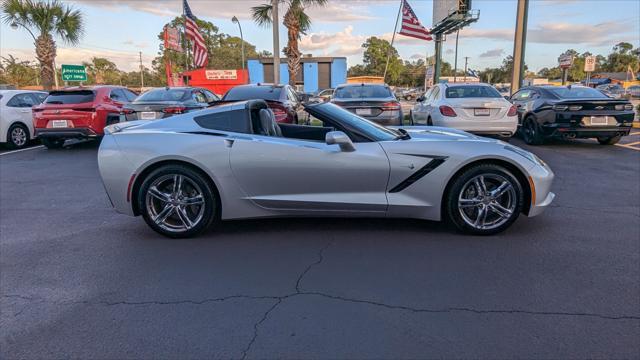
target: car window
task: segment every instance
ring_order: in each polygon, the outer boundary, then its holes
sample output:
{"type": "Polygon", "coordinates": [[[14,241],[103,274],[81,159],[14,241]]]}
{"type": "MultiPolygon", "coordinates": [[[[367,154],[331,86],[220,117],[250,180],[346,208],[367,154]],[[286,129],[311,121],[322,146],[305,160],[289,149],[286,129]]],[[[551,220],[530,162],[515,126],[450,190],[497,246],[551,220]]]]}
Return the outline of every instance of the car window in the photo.
{"type": "Polygon", "coordinates": [[[484,86],[478,85],[479,86],[471,85],[472,86],[466,85],[468,86],[450,86],[446,88],[445,97],[448,98],[500,98],[501,96],[499,92],[492,87],[488,86],[484,86]]]}
{"type": "Polygon", "coordinates": [[[71,91],[52,91],[46,99],[45,102],[47,104],[73,104],[93,102],[95,98],[95,93],[90,90],[75,90],[71,91]]]}
{"type": "Polygon", "coordinates": [[[299,101],[298,98],[297,94],[293,91],[293,89],[288,87],[287,90],[287,94],[290,101],[296,103],[299,101]]]}
{"type": "Polygon", "coordinates": [[[22,93],[24,94],[18,94],[16,95],[8,101],[6,106],[11,107],[25,107],[23,108],[31,107],[38,104],[35,98],[34,98],[27,93],[22,93]]]}
{"type": "Polygon", "coordinates": [[[275,100],[279,100],[283,86],[249,86],[241,86],[235,87],[231,89],[227,92],[223,98],[223,100],[228,101],[238,101],[254,99],[275,100]]]}
{"type": "Polygon", "coordinates": [[[339,99],[349,99],[372,98],[382,98],[393,97],[393,95],[388,87],[381,85],[363,85],[359,86],[346,86],[341,88],[337,88],[334,93],[334,98],[339,99]]]}
{"type": "Polygon", "coordinates": [[[163,88],[161,89],[154,89],[147,92],[139,96],[136,100],[136,102],[168,101],[183,101],[188,100],[191,96],[191,90],[187,89],[171,89],[163,88]]]}
{"type": "Polygon", "coordinates": [[[192,97],[196,102],[201,103],[208,103],[206,96],[200,91],[198,90],[194,90],[193,93],[192,97]]]}
{"type": "Polygon", "coordinates": [[[115,101],[122,102],[128,102],[123,92],[119,89],[112,89],[110,93],[110,98],[115,101]]]}
{"type": "Polygon", "coordinates": [[[587,87],[577,86],[572,86],[570,87],[560,87],[548,88],[549,91],[556,96],[562,99],[567,99],[590,98],[609,98],[601,92],[595,89],[587,87]]]}
{"type": "Polygon", "coordinates": [[[520,101],[525,101],[529,99],[532,93],[532,91],[528,89],[524,90],[521,90],[516,93],[512,96],[512,99],[520,101]]]}
{"type": "Polygon", "coordinates": [[[428,101],[429,100],[434,88],[430,88],[423,96],[425,101],[428,101]]]}
{"type": "Polygon", "coordinates": [[[208,103],[220,100],[220,98],[216,95],[210,91],[205,89],[202,89],[202,91],[206,97],[208,103]]]}
{"type": "Polygon", "coordinates": [[[322,103],[306,108],[311,114],[318,113],[318,117],[323,118],[329,123],[329,120],[336,122],[336,126],[340,125],[344,128],[345,132],[351,136],[353,142],[361,142],[360,138],[367,139],[371,139],[375,141],[385,141],[397,139],[398,134],[378,124],[363,118],[343,108],[331,103],[322,103]]]}
{"type": "Polygon", "coordinates": [[[127,89],[122,89],[123,92],[127,100],[130,102],[134,101],[137,96],[135,93],[127,89]]]}
{"type": "Polygon", "coordinates": [[[438,99],[439,93],[440,93],[440,89],[439,87],[435,87],[432,92],[429,99],[430,101],[434,101],[434,100],[438,99]]]}
{"type": "Polygon", "coordinates": [[[33,93],[30,93],[35,99],[38,104],[42,103],[46,98],[49,95],[46,93],[37,92],[33,93]]]}

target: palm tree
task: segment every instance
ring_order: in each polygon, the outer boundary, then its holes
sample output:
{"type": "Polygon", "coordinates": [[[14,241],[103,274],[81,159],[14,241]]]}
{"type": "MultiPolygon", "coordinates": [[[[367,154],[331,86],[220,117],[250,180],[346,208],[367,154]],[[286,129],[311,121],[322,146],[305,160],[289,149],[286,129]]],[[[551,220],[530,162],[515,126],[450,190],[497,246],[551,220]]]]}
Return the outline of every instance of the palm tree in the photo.
{"type": "MultiPolygon", "coordinates": [[[[288,45],[284,48],[284,52],[288,59],[289,84],[295,87],[296,79],[296,75],[300,67],[301,54],[298,46],[298,42],[301,38],[311,27],[311,18],[304,12],[306,7],[313,6],[324,6],[329,0],[278,0],[279,2],[286,3],[287,9],[284,16],[283,23],[288,31],[288,45]]],[[[261,26],[267,26],[271,24],[272,20],[271,14],[272,6],[270,3],[266,3],[252,8],[252,15],[255,22],[261,26]]]]}
{"type": "Polygon", "coordinates": [[[32,0],[4,0],[2,4],[2,20],[13,28],[23,27],[30,33],[34,40],[36,56],[40,64],[42,83],[45,89],[51,89],[54,83],[54,62],[56,55],[56,44],[54,40],[54,35],[66,43],[73,45],[78,43],[83,33],[83,16],[81,12],[63,4],[58,0],[48,0],[44,1],[32,0]]]}

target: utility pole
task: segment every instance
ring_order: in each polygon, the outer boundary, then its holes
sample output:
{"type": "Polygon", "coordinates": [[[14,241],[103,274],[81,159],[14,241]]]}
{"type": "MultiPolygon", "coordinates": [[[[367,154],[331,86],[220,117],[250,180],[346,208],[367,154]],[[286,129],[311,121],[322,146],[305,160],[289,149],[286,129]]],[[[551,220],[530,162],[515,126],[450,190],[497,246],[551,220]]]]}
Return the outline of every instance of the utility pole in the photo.
{"type": "Polygon", "coordinates": [[[280,80],[280,59],[279,36],[279,32],[278,9],[278,0],[272,0],[272,16],[273,38],[273,64],[274,84],[279,84],[280,80]]]}
{"type": "Polygon", "coordinates": [[[518,0],[517,7],[517,13],[515,37],[514,41],[513,64],[511,87],[511,92],[512,94],[519,90],[522,84],[524,68],[524,63],[527,27],[528,9],[529,0],[518,0]]]}
{"type": "Polygon", "coordinates": [[[466,80],[467,74],[467,69],[468,61],[469,57],[465,57],[465,61],[464,76],[464,82],[466,82],[467,78],[466,80]]]}
{"type": "Polygon", "coordinates": [[[454,83],[458,82],[457,81],[457,69],[458,51],[458,44],[459,32],[459,28],[456,33],[455,51],[454,70],[454,83]]]}
{"type": "Polygon", "coordinates": [[[433,83],[434,85],[440,82],[439,81],[439,80],[441,72],[442,50],[442,43],[444,39],[442,34],[436,34],[435,41],[435,56],[434,75],[434,79],[433,83]]]}
{"type": "Polygon", "coordinates": [[[141,91],[144,87],[144,76],[142,60],[142,53],[141,51],[139,52],[140,66],[141,84],[141,91]]]}

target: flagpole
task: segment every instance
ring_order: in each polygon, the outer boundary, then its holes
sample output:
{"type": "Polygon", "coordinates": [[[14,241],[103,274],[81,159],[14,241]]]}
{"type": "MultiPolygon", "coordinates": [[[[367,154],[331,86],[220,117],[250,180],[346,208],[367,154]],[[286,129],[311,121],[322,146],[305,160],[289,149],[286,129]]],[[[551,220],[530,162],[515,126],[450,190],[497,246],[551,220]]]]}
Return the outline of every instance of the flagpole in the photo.
{"type": "Polygon", "coordinates": [[[400,0],[400,6],[398,11],[392,37],[391,44],[388,50],[386,63],[383,78],[383,82],[385,81],[389,63],[390,57],[394,42],[397,29],[398,21],[401,14],[402,9],[404,0],[400,0]]]}

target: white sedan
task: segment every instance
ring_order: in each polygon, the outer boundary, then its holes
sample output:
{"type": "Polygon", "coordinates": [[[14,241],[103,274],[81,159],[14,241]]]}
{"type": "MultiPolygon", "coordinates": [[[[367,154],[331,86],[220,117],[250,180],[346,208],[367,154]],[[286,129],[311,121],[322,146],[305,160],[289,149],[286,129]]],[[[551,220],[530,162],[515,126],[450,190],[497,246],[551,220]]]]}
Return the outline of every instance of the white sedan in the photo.
{"type": "Polygon", "coordinates": [[[444,84],[436,84],[423,96],[417,99],[418,101],[411,111],[410,116],[412,124],[422,124],[455,128],[477,134],[482,135],[498,136],[507,139],[515,134],[518,122],[517,111],[516,107],[507,100],[493,87],[487,84],[480,83],[468,84],[444,84]]]}
{"type": "Polygon", "coordinates": [[[9,148],[18,149],[26,146],[33,136],[32,106],[42,103],[48,94],[40,91],[12,90],[0,90],[0,143],[5,143],[9,148]]]}

